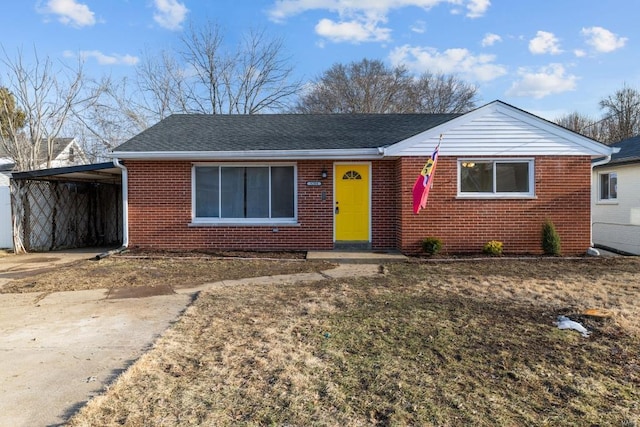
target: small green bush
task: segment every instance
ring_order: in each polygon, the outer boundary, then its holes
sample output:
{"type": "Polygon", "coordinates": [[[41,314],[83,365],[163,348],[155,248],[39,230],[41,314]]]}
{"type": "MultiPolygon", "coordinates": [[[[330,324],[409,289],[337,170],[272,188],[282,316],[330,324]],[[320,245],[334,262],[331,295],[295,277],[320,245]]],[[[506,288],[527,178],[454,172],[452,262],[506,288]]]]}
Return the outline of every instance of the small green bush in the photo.
{"type": "Polygon", "coordinates": [[[486,243],[483,248],[483,253],[491,255],[496,256],[502,255],[503,249],[503,243],[500,241],[495,240],[491,240],[486,243]]]}
{"type": "Polygon", "coordinates": [[[550,219],[546,219],[542,227],[542,248],[545,254],[557,256],[561,254],[561,240],[560,236],[557,232],[553,223],[550,219]]]}
{"type": "Polygon", "coordinates": [[[442,240],[436,237],[428,237],[422,240],[422,248],[423,252],[429,255],[434,255],[441,251],[443,244],[442,240]]]}

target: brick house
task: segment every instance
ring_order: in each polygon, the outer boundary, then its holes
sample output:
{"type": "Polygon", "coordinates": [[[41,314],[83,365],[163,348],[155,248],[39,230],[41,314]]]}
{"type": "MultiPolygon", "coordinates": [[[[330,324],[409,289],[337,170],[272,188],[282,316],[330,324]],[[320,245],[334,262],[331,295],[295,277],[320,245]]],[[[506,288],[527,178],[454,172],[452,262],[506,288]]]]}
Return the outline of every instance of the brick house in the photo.
{"type": "Polygon", "coordinates": [[[465,114],[265,115],[172,115],[116,148],[112,155],[124,169],[123,180],[126,213],[126,242],[130,247],[173,249],[294,250],[329,250],[346,246],[380,250],[394,249],[409,254],[420,252],[420,241],[429,235],[441,238],[448,253],[477,253],[488,240],[502,240],[506,253],[541,253],[540,232],[544,220],[550,217],[561,235],[564,254],[581,254],[590,246],[590,183],[592,158],[611,155],[611,148],[504,103],[498,100],[465,114]],[[440,154],[427,207],[416,215],[412,209],[412,188],[415,180],[442,135],[440,154]]]}

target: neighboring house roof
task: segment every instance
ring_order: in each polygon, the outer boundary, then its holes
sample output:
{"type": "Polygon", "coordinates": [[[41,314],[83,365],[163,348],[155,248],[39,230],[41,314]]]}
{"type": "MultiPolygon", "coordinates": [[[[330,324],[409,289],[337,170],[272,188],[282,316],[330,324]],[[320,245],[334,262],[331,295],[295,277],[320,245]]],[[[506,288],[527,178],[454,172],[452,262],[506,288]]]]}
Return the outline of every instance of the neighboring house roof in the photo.
{"type": "MultiPolygon", "coordinates": [[[[51,161],[60,164],[69,164],[86,163],[87,160],[80,146],[75,142],[75,138],[55,138],[53,141],[51,161]]],[[[0,148],[0,170],[9,171],[15,169],[15,164],[8,153],[4,149],[0,148]]],[[[37,164],[46,166],[48,153],[47,142],[43,140],[40,145],[38,153],[37,164]]]]}
{"type": "Polygon", "coordinates": [[[610,162],[609,162],[601,166],[608,166],[617,164],[640,163],[640,135],[622,140],[609,146],[613,148],[619,148],[620,151],[612,155],[610,162]]]}
{"type": "MultiPolygon", "coordinates": [[[[60,155],[69,144],[74,141],[74,138],[56,138],[53,142],[53,159],[60,155]]],[[[46,163],[47,153],[47,146],[46,141],[43,140],[39,148],[38,159],[46,163]]],[[[9,154],[0,146],[0,157],[9,157],[9,154]]]]}
{"type": "Polygon", "coordinates": [[[15,168],[15,164],[13,160],[11,158],[4,156],[0,155],[0,172],[7,172],[11,171],[15,168]]]}
{"type": "MultiPolygon", "coordinates": [[[[57,159],[65,150],[70,144],[74,142],[74,138],[54,138],[52,146],[52,156],[51,160],[57,159]]],[[[38,159],[40,163],[46,163],[48,151],[46,142],[44,141],[40,145],[39,150],[38,159]]]]}
{"type": "Polygon", "coordinates": [[[172,115],[114,149],[112,156],[123,159],[257,159],[332,158],[336,159],[423,156],[431,154],[441,135],[445,137],[440,150],[440,155],[578,155],[601,156],[611,154],[611,148],[498,100],[465,114],[392,114],[274,115],[172,115]]]}

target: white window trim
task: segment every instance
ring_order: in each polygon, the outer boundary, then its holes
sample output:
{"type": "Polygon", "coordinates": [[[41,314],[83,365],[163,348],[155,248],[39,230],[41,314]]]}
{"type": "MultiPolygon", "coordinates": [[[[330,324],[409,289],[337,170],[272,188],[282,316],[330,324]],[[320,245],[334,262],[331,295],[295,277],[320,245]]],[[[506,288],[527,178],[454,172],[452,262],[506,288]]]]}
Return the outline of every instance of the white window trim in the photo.
{"type": "MultiPolygon", "coordinates": [[[[192,163],[191,174],[191,222],[190,226],[209,225],[248,226],[254,225],[263,226],[292,225],[298,225],[298,176],[297,163],[285,162],[254,163],[250,162],[244,163],[232,162],[196,162],[192,163]],[[196,188],[195,171],[197,167],[277,167],[281,166],[293,166],[294,195],[294,218],[222,218],[196,217],[196,188]]],[[[271,204],[271,197],[268,202],[271,204]]],[[[268,210],[271,211],[271,205],[268,210]]],[[[221,211],[219,206],[219,212],[221,211]]]]}
{"type": "Polygon", "coordinates": [[[610,171],[606,172],[599,172],[597,180],[598,180],[597,185],[597,203],[603,205],[618,205],[617,190],[616,193],[616,198],[607,198],[605,199],[601,198],[602,190],[602,182],[601,177],[604,175],[608,175],[615,174],[617,179],[618,175],[618,171],[610,171]]]}
{"type": "Polygon", "coordinates": [[[457,158],[457,198],[466,199],[532,199],[536,198],[535,189],[535,158],[457,158]],[[485,162],[504,163],[529,163],[529,192],[505,192],[499,193],[495,191],[496,183],[496,172],[497,168],[494,167],[493,185],[494,191],[490,193],[474,192],[461,192],[461,170],[463,162],[485,162]]]}

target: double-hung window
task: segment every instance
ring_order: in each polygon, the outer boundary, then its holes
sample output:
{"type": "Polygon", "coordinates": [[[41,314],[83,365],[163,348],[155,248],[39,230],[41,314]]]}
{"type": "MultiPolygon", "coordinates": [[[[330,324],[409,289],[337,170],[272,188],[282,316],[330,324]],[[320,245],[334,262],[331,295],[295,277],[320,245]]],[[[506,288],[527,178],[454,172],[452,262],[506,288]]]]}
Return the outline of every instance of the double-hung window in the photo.
{"type": "Polygon", "coordinates": [[[497,160],[485,159],[459,159],[458,164],[458,195],[462,197],[493,197],[497,198],[520,197],[534,197],[535,193],[534,186],[534,159],[501,159],[497,160]]]}
{"type": "Polygon", "coordinates": [[[604,201],[617,201],[617,172],[611,172],[609,173],[603,173],[599,175],[599,200],[604,201]]]}
{"type": "Polygon", "coordinates": [[[258,223],[295,222],[296,218],[296,170],[294,165],[204,165],[193,166],[193,217],[195,223],[220,222],[258,223]]]}

